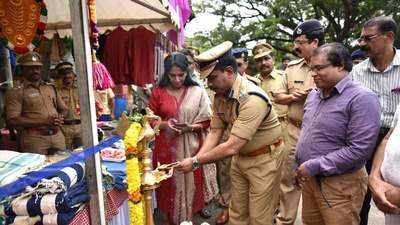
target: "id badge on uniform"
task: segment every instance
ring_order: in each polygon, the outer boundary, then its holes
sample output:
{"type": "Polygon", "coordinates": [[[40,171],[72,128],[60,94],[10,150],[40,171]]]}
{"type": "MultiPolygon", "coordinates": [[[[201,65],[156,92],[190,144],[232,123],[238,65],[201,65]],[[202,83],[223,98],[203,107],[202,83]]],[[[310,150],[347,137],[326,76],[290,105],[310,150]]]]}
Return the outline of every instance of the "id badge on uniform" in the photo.
{"type": "Polygon", "coordinates": [[[32,98],[40,96],[40,94],[36,92],[37,93],[32,93],[28,95],[28,96],[32,98]]]}

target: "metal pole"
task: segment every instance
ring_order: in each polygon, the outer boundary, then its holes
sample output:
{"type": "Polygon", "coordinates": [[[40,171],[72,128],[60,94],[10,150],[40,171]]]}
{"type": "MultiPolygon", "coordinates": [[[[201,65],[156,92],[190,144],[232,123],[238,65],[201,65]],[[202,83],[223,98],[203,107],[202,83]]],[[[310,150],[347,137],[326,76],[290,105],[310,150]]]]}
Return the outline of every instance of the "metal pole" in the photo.
{"type": "Polygon", "coordinates": [[[8,83],[8,87],[11,88],[13,87],[13,82],[11,66],[10,55],[10,50],[4,47],[6,55],[5,60],[5,67],[4,69],[6,81],[8,83]]]}
{"type": "MultiPolygon", "coordinates": [[[[98,141],[96,122],[95,103],[93,88],[91,50],[89,38],[88,11],[86,0],[70,0],[70,9],[72,32],[74,44],[75,60],[75,66],[78,77],[78,85],[80,98],[80,106],[83,146],[87,148],[96,145],[98,141]]],[[[86,172],[89,191],[91,198],[89,203],[90,209],[91,225],[106,225],[104,199],[103,192],[101,166],[99,152],[93,156],[89,157],[86,163],[86,172]]]]}

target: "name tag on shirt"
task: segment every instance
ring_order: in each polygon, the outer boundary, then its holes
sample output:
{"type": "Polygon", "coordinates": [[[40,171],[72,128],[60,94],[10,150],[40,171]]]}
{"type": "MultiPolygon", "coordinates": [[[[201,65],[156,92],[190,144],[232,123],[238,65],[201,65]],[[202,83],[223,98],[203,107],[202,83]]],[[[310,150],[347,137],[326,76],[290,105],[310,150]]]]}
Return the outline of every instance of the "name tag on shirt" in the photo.
{"type": "Polygon", "coordinates": [[[32,93],[28,95],[30,96],[28,97],[37,97],[41,95],[38,93],[32,93]]]}

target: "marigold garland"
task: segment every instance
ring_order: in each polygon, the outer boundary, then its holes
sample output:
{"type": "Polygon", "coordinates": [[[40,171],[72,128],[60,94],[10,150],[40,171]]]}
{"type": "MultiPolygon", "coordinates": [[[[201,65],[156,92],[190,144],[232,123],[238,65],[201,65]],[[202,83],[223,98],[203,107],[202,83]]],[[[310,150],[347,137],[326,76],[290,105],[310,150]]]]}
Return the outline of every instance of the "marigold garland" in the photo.
{"type": "Polygon", "coordinates": [[[138,144],[138,139],[140,132],[142,128],[141,124],[137,122],[133,122],[128,129],[125,134],[124,141],[126,152],[125,152],[127,160],[126,161],[126,168],[128,189],[127,190],[129,197],[128,203],[130,214],[130,225],[144,225],[145,218],[144,207],[144,201],[143,197],[140,192],[141,184],[140,170],[138,156],[137,154],[142,150],[143,150],[142,145],[138,144]]]}

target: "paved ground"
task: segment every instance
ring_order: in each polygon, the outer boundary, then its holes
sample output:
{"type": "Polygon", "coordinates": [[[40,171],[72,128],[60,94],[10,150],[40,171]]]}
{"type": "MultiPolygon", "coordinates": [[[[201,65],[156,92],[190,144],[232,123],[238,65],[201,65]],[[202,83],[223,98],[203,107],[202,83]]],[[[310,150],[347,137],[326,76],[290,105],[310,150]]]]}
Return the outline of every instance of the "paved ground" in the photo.
{"type": "MultiPolygon", "coordinates": [[[[216,216],[218,215],[221,210],[217,205],[216,203],[212,203],[212,204],[208,206],[211,210],[213,214],[212,218],[208,219],[204,219],[199,215],[195,215],[195,217],[193,221],[193,225],[200,225],[204,222],[208,222],[210,225],[214,225],[216,220],[216,216]]],[[[384,223],[384,217],[383,213],[378,210],[374,204],[373,203],[369,216],[369,225],[383,225],[384,223]]],[[[301,219],[301,214],[300,210],[299,210],[297,219],[295,223],[295,225],[300,225],[302,224],[301,219]]],[[[156,225],[163,225],[161,217],[163,216],[159,216],[156,220],[156,225]]],[[[301,209],[301,202],[300,205],[299,209],[301,209]]]]}

